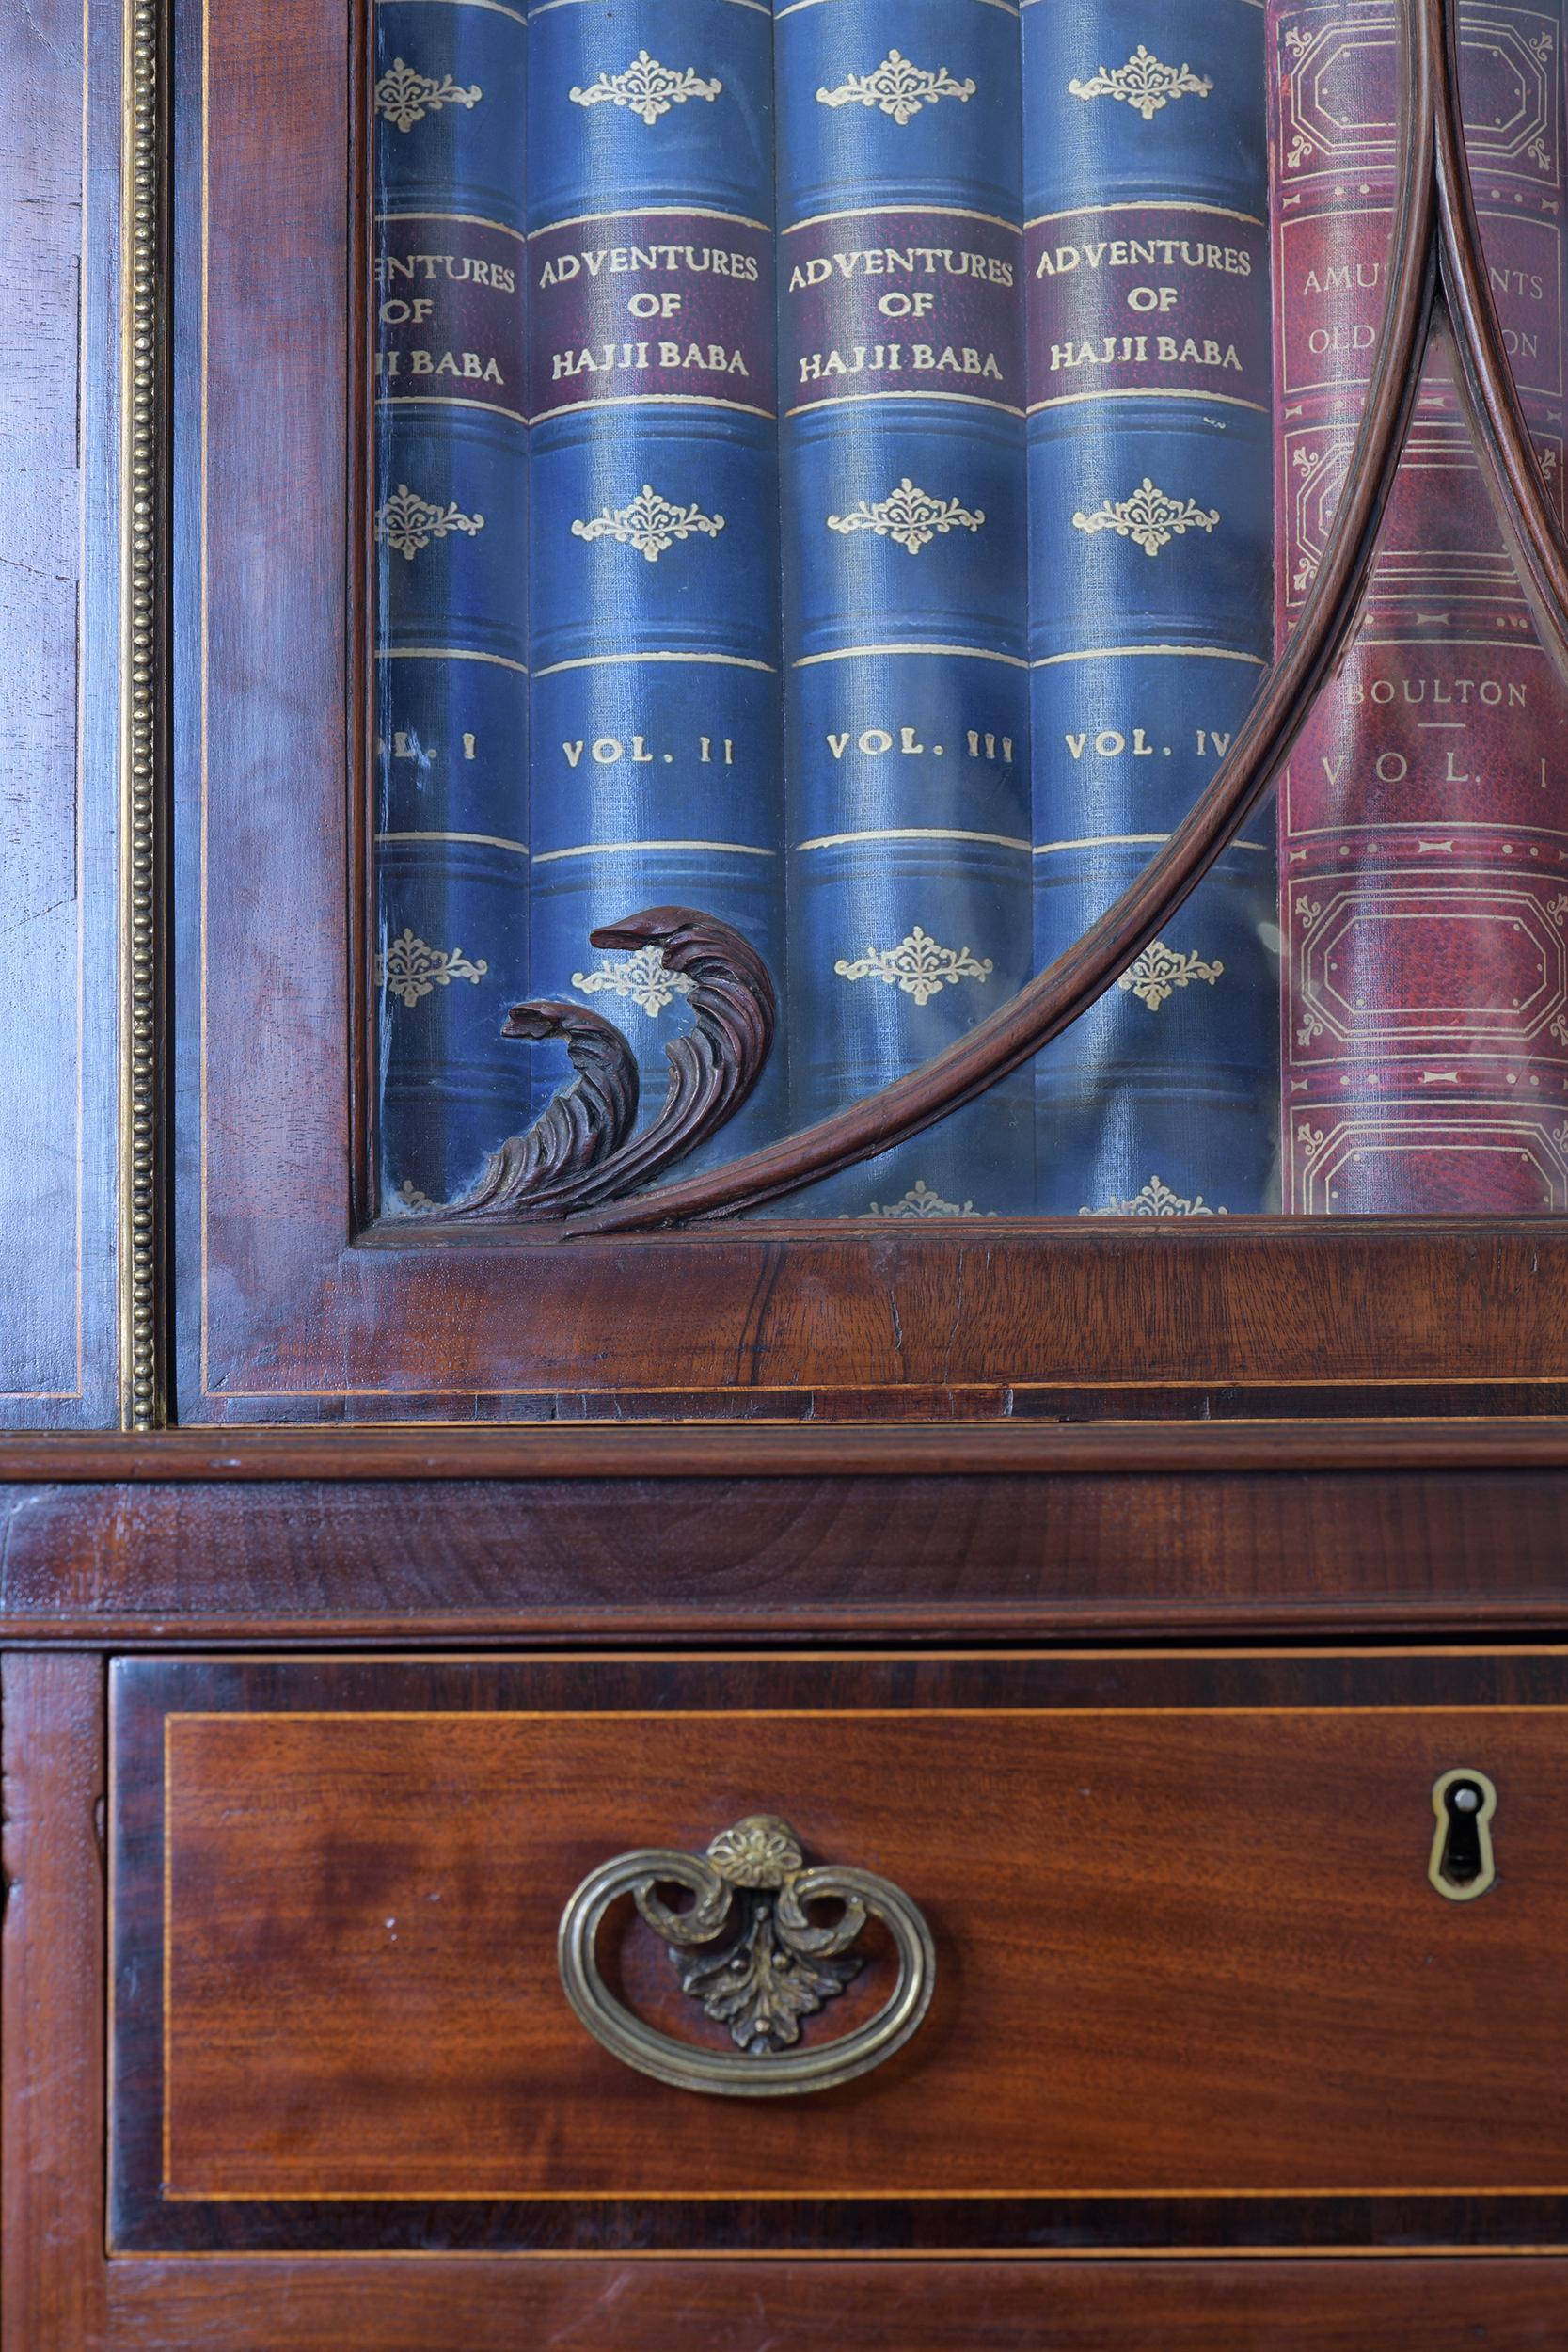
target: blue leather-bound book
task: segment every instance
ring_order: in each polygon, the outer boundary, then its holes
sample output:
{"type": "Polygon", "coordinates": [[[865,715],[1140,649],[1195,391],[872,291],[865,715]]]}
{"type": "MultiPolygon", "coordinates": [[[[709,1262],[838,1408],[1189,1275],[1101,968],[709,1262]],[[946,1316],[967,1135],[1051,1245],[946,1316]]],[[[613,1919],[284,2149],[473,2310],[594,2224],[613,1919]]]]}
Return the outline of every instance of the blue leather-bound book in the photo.
{"type": "MultiPolygon", "coordinates": [[[[533,620],[531,993],[588,1003],[620,1025],[636,1050],[649,1108],[664,1099],[666,1041],[685,1022],[678,981],[652,950],[628,955],[590,946],[593,929],[655,904],[691,905],[736,926],[780,975],[782,904],[770,16],[756,0],[539,0],[530,15],[529,214],[533,620]]],[[[778,1127],[783,1086],[776,1059],[757,1093],[707,1151],[730,1155],[778,1127]]],[[[565,1073],[538,1057],[541,1098],[565,1073]]]]}
{"type": "Polygon", "coordinates": [[[525,416],[523,119],[527,33],[522,10],[493,0],[378,0],[376,10],[375,740],[381,1184],[384,1208],[434,1206],[464,1191],[494,1147],[526,1121],[529,1075],[525,1054],[500,1037],[505,1009],[527,990],[527,466],[525,416]]]}
{"type": "MultiPolygon", "coordinates": [[[[781,387],[790,931],[787,1014],[793,1125],[799,1127],[913,1069],[1006,1001],[1029,973],[1029,825],[1021,251],[1020,23],[1007,0],[778,0],[775,48],[779,143],[781,387]]],[[[798,1205],[816,1213],[910,1216],[1028,1209],[1033,1148],[1027,1073],[907,1144],[812,1190],[798,1205]]]]}
{"type": "MultiPolygon", "coordinates": [[[[1029,355],[1029,483],[1037,958],[1047,964],[1119,894],[1201,793],[1246,710],[1272,652],[1270,349],[1263,13],[1257,0],[1166,0],[1155,18],[1135,0],[1023,0],[1026,275],[1029,355]]],[[[1265,810],[1103,1001],[1037,1059],[1038,1206],[1050,1213],[1185,1215],[1269,1207],[1277,1180],[1277,938],[1272,812],[1265,810]]]]}

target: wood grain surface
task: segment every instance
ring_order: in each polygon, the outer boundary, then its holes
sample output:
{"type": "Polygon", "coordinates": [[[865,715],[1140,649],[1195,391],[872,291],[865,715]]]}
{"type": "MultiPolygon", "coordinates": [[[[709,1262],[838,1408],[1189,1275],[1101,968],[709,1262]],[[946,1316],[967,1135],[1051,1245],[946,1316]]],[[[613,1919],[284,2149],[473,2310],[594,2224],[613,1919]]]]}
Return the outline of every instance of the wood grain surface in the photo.
{"type": "Polygon", "coordinates": [[[95,2352],[103,2317],[104,2010],[104,1855],[101,1841],[105,1786],[104,1670],[99,1659],[8,1655],[0,1675],[0,1715],[3,1719],[0,1974],[0,2339],[9,2352],[95,2352]]]}
{"type": "MultiPolygon", "coordinates": [[[[950,1474],[941,1432],[927,1435],[929,1469],[847,1470],[831,1445],[782,1448],[801,1469],[757,1475],[770,1450],[727,1432],[638,1432],[639,1475],[531,1479],[262,1477],[267,1447],[246,1448],[231,1479],[0,1487],[0,1617],[12,1640],[139,1645],[192,1640],[298,1643],[736,1641],[768,1645],[809,1638],[1087,1639],[1130,1631],[1158,1638],[1275,1633],[1384,1640],[1568,1631],[1568,1475],[1559,1469],[1200,1470],[1211,1431],[1183,1470],[1116,1470],[1112,1432],[1061,1432],[1068,1461],[1101,1459],[1093,1469],[950,1474]]],[[[415,1439],[382,1434],[374,1445],[426,1460],[415,1439]]],[[[284,1459],[322,1461],[325,1435],[284,1459]]],[[[375,1449],[352,1445],[345,1458],[363,1467],[375,1449]]]]}
{"type": "Polygon", "coordinates": [[[419,2261],[116,2262],[108,2269],[116,2352],[652,2352],[697,2344],[733,2352],[820,2352],[823,2344],[857,2344],[870,2352],[1559,2352],[1568,2263],[1530,2261],[826,2263],[453,2261],[434,2257],[419,2261]]]}
{"type": "Polygon", "coordinates": [[[1118,1420],[1111,1394],[1101,1392],[1082,1421],[1010,1416],[999,1422],[845,1423],[554,1422],[511,1429],[431,1424],[306,1430],[266,1426],[220,1435],[204,1429],[166,1430],[147,1435],[0,1435],[0,1483],[317,1481],[766,1479],[807,1475],[832,1478],[907,1475],[1041,1476],[1095,1473],[1196,1475],[1249,1472],[1568,1470],[1568,1420],[1558,1414],[1336,1419],[1118,1420]]]}
{"type": "MultiPolygon", "coordinates": [[[[1193,2242],[1309,2228],[1314,2246],[1449,2230],[1483,2241],[1526,2226],[1550,2243],[1568,2222],[1568,1988],[1560,1961],[1568,1924],[1568,1654],[1498,1656],[1040,1656],[443,1663],[123,1663],[116,1669],[116,2244],[487,2245],[915,2248],[1193,2242]],[[752,2111],[651,2084],[596,2048],[557,1985],[553,1946],[563,1904],[589,1869],[631,1847],[701,1851],[714,1832],[752,1810],[785,1813],[817,1858],[889,1876],[927,1912],[940,1955],[933,2011],[899,2057],[845,2090],[752,2111]],[[1497,1885],[1474,1904],[1447,1903],[1428,1883],[1434,1779],[1465,1765],[1497,1785],[1497,1885]]],[[[728,2046],[677,1986],[657,1939],[632,1921],[605,1948],[624,1997],[667,2034],[728,2046]]],[[[892,1963],[878,1959],[812,2033],[848,2031],[888,1996],[892,1963]]]]}

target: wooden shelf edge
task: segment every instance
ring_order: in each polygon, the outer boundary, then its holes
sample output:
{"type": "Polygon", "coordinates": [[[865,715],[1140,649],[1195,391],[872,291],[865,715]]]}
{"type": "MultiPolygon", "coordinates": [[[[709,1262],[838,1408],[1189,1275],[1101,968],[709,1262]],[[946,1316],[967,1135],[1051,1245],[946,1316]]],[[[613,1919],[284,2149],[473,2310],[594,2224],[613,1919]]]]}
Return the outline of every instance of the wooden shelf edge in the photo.
{"type": "Polygon", "coordinates": [[[531,1480],[1014,1475],[1507,1470],[1568,1468],[1568,1417],[1517,1417],[1206,1422],[1101,1421],[1091,1424],[937,1422],[795,1424],[733,1422],[436,1427],[423,1423],[300,1428],[183,1429],[144,1434],[0,1433],[0,1484],[275,1481],[531,1480]]]}

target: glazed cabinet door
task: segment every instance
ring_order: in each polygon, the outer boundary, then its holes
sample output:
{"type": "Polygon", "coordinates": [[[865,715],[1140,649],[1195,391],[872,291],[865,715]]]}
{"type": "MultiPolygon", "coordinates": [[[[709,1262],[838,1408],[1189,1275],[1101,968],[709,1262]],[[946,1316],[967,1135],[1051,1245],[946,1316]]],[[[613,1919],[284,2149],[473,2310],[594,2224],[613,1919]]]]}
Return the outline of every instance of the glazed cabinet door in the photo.
{"type": "Polygon", "coordinates": [[[1556,822],[1554,431],[1528,368],[1515,393],[1478,250],[1506,234],[1534,258],[1493,272],[1504,310],[1560,243],[1560,52],[1531,49],[1529,127],[1497,129],[1491,46],[1473,43],[1463,126],[1436,0],[1405,0],[1348,47],[1241,4],[1193,13],[1187,80],[1135,107],[1094,46],[1020,76],[1007,43],[1067,39],[1059,10],[922,3],[922,43],[978,42],[971,66],[892,98],[816,55],[830,11],[766,10],[695,0],[679,67],[589,2],[552,9],[176,0],[175,31],[175,897],[179,1415],[187,1422],[754,1413],[784,1419],[1160,1410],[1326,1409],[1352,1392],[1550,1408],[1565,1394],[1563,1201],[1568,818],[1556,822]],[[1449,481],[1508,646],[1456,716],[1408,718],[1411,743],[1512,778],[1501,832],[1430,797],[1316,822],[1275,907],[1267,787],[1352,626],[1441,277],[1462,365],[1439,334],[1358,667],[1331,690],[1382,710],[1394,667],[1449,679],[1471,655],[1447,640],[1401,655],[1405,564],[1424,630],[1432,466],[1449,481]],[[1198,419],[1162,456],[1204,490],[1134,515],[1105,467],[1078,482],[1052,355],[1099,349],[1050,322],[1109,244],[1048,227],[1096,196],[1056,184],[1103,140],[1105,171],[1138,171],[1178,138],[1217,218],[1171,302],[1221,301],[1225,323],[1172,342],[1170,395],[1198,419]],[[891,349],[818,290],[873,279],[843,221],[931,200],[920,156],[971,175],[946,211],[974,230],[949,257],[969,321],[929,349],[993,352],[922,466],[985,426],[993,490],[942,500],[889,442],[850,465],[831,359],[891,349]],[[1211,695],[1198,750],[1126,702],[1196,635],[1211,695]],[[1273,379],[1310,399],[1275,502],[1296,517],[1271,633],[1266,516],[1273,379]],[[1301,262],[1303,304],[1365,285],[1354,317],[1271,353],[1261,277],[1301,262]],[[981,931],[1030,861],[1062,881],[1035,947],[981,931]],[[1208,863],[1234,901],[1222,945],[1155,939],[1208,863]],[[1368,199],[1354,270],[1324,148],[1349,107],[1368,199]],[[803,403],[775,402],[766,277],[783,252],[778,335],[805,335],[803,403]],[[1050,493],[1037,491],[1030,653],[1019,551],[1024,411],[1050,493]],[[1282,72],[1298,112],[1269,230],[1263,90],[1282,72]],[[772,617],[768,532],[806,516],[805,586],[772,617]],[[1037,812],[1014,812],[1024,738],[997,711],[1033,679],[1037,812]],[[961,652],[969,684],[938,730],[910,682],[961,652]],[[1280,922],[1309,993],[1276,1068],[1280,922]],[[1122,1167],[1124,1063],[1163,1141],[1122,1167]],[[1232,408],[1215,449],[1195,369],[1212,342],[1232,408]],[[1079,642],[1118,580],[1144,637],[1079,642]],[[816,564],[855,587],[861,632],[811,603],[816,564]],[[1142,649],[1086,720],[1063,682],[1142,649]],[[1480,913],[1444,963],[1457,841],[1480,913]],[[1034,1193],[1011,1165],[1021,1119],[1061,1177],[1034,1193]],[[877,892],[945,887],[966,858],[972,881],[946,915],[877,892]],[[1071,151],[1030,109],[1049,85],[1090,145],[1071,151]],[[1080,1101],[1074,1037],[1124,1041],[1080,1101]],[[807,768],[783,816],[766,799],[792,739],[807,768]],[[705,409],[684,379],[719,351],[730,389],[705,409]],[[1269,1095],[1234,1149],[1232,1082],[1269,1095]],[[1123,753],[1144,781],[1141,818],[1115,798],[1123,753]],[[1083,1027],[1031,1070],[1040,1041],[1098,997],[1083,1027]],[[687,339],[628,329],[671,301],[687,339]],[[1468,136],[1477,165],[1478,229],[1454,155],[1468,136]],[[1396,846],[1433,872],[1378,882],[1396,846]],[[1346,363],[1307,384],[1321,333],[1346,363]],[[670,1100],[659,1043],[684,1023],[670,1100]],[[879,210],[872,166],[910,178],[879,210]]]}

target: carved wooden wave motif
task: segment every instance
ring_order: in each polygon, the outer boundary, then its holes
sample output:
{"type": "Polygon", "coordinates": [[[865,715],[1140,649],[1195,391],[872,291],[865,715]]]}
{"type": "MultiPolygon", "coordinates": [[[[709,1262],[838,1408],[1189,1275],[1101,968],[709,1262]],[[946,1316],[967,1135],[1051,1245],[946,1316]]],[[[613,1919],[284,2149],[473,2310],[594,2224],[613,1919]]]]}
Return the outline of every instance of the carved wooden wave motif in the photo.
{"type": "Polygon", "coordinates": [[[667,971],[685,980],[694,1026],[666,1043],[670,1073],[664,1104],[641,1135],[633,1134],[641,1091],[635,1056],[621,1031],[596,1012],[549,999],[514,1006],[502,1026],[506,1037],[531,1041],[562,1040],[576,1073],[526,1133],[500,1145],[469,1192],[439,1213],[445,1219],[525,1221],[561,1218],[642,1187],[718,1130],[750,1096],[767,1062],[777,1023],[776,996],[768,970],[751,945],[731,927],[696,910],[668,905],[643,911],[590,934],[595,948],[657,949],[667,971]]]}
{"type": "MultiPolygon", "coordinates": [[[[557,1098],[531,1135],[503,1147],[471,1195],[444,1213],[447,1217],[559,1217],[575,1235],[648,1230],[753,1209],[908,1139],[1019,1068],[1114,985],[1196,886],[1264,794],[1354,628],[1383,514],[1413,412],[1422,356],[1433,334],[1451,337],[1463,409],[1486,485],[1550,657],[1568,677],[1568,546],[1546,495],[1513,376],[1488,278],[1465,151],[1455,0],[1400,0],[1399,24],[1402,72],[1389,272],[1376,357],[1348,477],[1304,613],[1215,774],[1182,823],[1108,912],[1015,997],[920,1069],[799,1134],[652,1191],[651,1180],[716,1130],[751,1090],[761,1065],[722,1067],[751,1036],[716,1016],[697,1073],[672,1067],[671,1097],[641,1140],[593,1141],[591,1105],[557,1098]],[[573,1146],[593,1158],[567,1164],[573,1146]]],[[[577,1010],[535,1005],[512,1015],[557,1023],[512,1034],[564,1036],[585,1096],[616,1032],[577,1010]]],[[[758,959],[724,927],[687,910],[663,909],[594,934],[594,945],[651,944],[651,923],[677,916],[715,955],[721,931],[768,980],[758,959]]]]}

